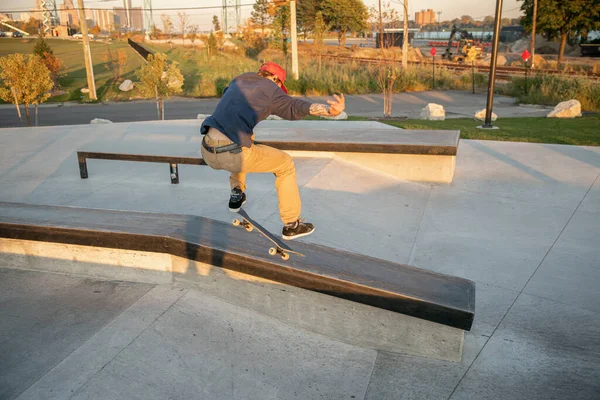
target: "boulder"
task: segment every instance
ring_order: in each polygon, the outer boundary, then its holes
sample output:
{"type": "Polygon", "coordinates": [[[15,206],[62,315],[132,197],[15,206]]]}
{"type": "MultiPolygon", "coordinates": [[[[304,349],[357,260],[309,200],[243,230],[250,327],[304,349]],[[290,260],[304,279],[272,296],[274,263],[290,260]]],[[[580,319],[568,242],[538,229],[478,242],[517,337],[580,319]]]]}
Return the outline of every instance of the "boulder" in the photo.
{"type": "Polygon", "coordinates": [[[80,90],[82,91],[80,92],[85,94],[89,93],[89,89],[87,88],[83,88],[80,90]]]}
{"type": "Polygon", "coordinates": [[[422,109],[420,118],[426,120],[445,120],[445,111],[442,105],[437,104],[433,103],[429,103],[426,107],[422,109]]]}
{"type": "Polygon", "coordinates": [[[282,120],[284,119],[276,115],[270,115],[265,119],[268,120],[282,120]]]}
{"type": "MultiPolygon", "coordinates": [[[[474,114],[474,118],[477,120],[481,121],[485,121],[486,113],[486,109],[482,109],[474,114]]],[[[496,114],[493,112],[492,111],[491,121],[496,121],[497,119],[497,114],[496,114]]]]}
{"type": "Polygon", "coordinates": [[[581,117],[581,103],[577,100],[573,99],[571,100],[565,101],[558,104],[547,116],[549,118],[570,118],[581,117]]]}
{"type": "Polygon", "coordinates": [[[134,87],[133,82],[130,80],[128,79],[124,81],[119,85],[119,90],[126,92],[132,90],[134,87]]]}
{"type": "Polygon", "coordinates": [[[347,120],[348,118],[348,116],[346,112],[344,110],[343,112],[336,116],[321,116],[322,119],[335,120],[347,120]]]}
{"type": "Polygon", "coordinates": [[[92,120],[91,120],[90,124],[107,124],[114,123],[111,121],[106,119],[96,118],[92,120]]]}

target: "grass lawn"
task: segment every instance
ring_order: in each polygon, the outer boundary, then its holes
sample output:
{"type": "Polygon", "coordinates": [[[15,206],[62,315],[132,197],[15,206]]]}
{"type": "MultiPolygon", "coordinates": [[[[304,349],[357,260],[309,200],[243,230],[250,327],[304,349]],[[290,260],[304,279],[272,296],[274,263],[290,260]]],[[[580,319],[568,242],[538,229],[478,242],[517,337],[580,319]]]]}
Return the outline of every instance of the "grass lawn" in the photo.
{"type": "MultiPolygon", "coordinates": [[[[58,39],[46,39],[49,45],[53,50],[55,56],[62,60],[63,64],[59,80],[61,87],[66,93],[52,97],[49,101],[77,101],[88,97],[80,92],[81,88],[87,87],[87,80],[85,71],[82,41],[58,39]]],[[[143,61],[131,48],[126,42],[113,42],[107,43],[96,41],[91,41],[91,49],[93,65],[98,98],[104,100],[113,100],[117,99],[126,100],[135,96],[135,90],[130,92],[120,92],[117,85],[113,81],[112,73],[107,68],[102,56],[108,46],[113,51],[124,49],[127,55],[127,63],[122,74],[122,79],[130,79],[135,80],[134,71],[142,65],[143,61]]],[[[32,53],[37,39],[28,39],[0,38],[0,57],[15,53],[32,53]]]]}
{"type": "Polygon", "coordinates": [[[449,119],[442,121],[410,120],[394,121],[379,121],[390,125],[408,129],[423,129],[460,130],[462,139],[510,141],[540,143],[600,146],[600,115],[587,115],[580,118],[571,119],[541,118],[505,118],[499,119],[492,124],[500,128],[496,130],[484,130],[475,128],[483,123],[468,118],[458,119],[449,119]]]}
{"type": "MultiPolygon", "coordinates": [[[[393,121],[382,118],[375,120],[390,125],[406,129],[417,130],[459,130],[461,139],[508,141],[540,143],[596,146],[600,146],[600,114],[595,114],[573,119],[562,119],[539,117],[503,118],[496,121],[492,124],[500,129],[488,130],[477,129],[476,126],[481,126],[482,122],[467,118],[455,119],[449,119],[442,121],[434,121],[410,119],[393,121]]],[[[354,116],[349,116],[348,121],[363,121],[374,120],[373,118],[354,116]]],[[[308,116],[305,120],[323,120],[319,117],[308,116]]]]}

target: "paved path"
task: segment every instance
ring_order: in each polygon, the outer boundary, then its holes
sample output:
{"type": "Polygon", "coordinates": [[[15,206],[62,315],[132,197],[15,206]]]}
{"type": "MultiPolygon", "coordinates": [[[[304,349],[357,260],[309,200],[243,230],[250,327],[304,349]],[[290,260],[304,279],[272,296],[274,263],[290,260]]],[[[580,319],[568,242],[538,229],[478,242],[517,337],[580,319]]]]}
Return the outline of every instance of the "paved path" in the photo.
{"type": "MultiPolygon", "coordinates": [[[[334,159],[296,159],[304,215],[317,224],[317,231],[306,240],[474,280],[477,286],[476,313],[473,330],[466,334],[463,361],[451,363],[352,346],[285,324],[254,309],[251,304],[272,304],[282,296],[299,296],[307,304],[316,302],[312,293],[274,291],[258,283],[246,287],[246,296],[234,301],[229,286],[217,293],[194,287],[159,286],[91,280],[82,277],[0,268],[0,399],[302,399],[567,399],[592,400],[600,391],[600,251],[600,147],[590,147],[461,140],[454,181],[450,186],[408,183],[334,159]]],[[[195,214],[230,222],[231,214],[226,209],[228,174],[203,167],[181,166],[181,184],[171,185],[163,165],[94,161],[89,180],[79,180],[75,149],[83,143],[150,140],[158,144],[175,140],[193,142],[195,133],[175,132],[169,122],[122,125],[102,138],[83,135],[74,127],[0,130],[0,200],[97,208],[195,214]]],[[[249,176],[248,211],[269,229],[280,229],[272,174],[249,176]]]]}
{"type": "MultiPolygon", "coordinates": [[[[39,108],[39,125],[60,125],[89,124],[93,118],[102,118],[117,122],[156,120],[157,116],[155,101],[136,101],[131,102],[84,105],[74,104],[59,105],[51,104],[44,105],[39,108]]],[[[413,118],[419,118],[421,110],[426,104],[431,102],[443,105],[446,110],[447,118],[467,117],[472,118],[475,112],[485,108],[486,94],[455,91],[431,91],[433,92],[399,93],[394,95],[392,116],[401,116],[413,118]]],[[[173,99],[166,101],[165,112],[165,119],[185,119],[196,118],[198,114],[208,114],[212,113],[219,99],[173,99]]],[[[379,117],[383,116],[383,99],[381,94],[346,96],[346,112],[352,116],[379,117]]],[[[549,110],[542,108],[517,106],[513,98],[495,95],[494,112],[501,117],[518,116],[545,116],[549,110]]],[[[15,107],[10,105],[1,105],[0,110],[0,127],[13,127],[19,124],[15,107]]],[[[325,102],[330,97],[308,97],[312,101],[325,102]]]]}

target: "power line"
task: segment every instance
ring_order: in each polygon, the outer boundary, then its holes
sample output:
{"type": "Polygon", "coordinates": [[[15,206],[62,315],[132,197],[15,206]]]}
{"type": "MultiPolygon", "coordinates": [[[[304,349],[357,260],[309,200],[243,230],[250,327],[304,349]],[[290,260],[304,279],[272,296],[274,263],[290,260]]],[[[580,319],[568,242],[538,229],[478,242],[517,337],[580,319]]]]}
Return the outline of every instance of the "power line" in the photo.
{"type": "MultiPolygon", "coordinates": [[[[173,11],[192,10],[215,9],[222,9],[224,6],[203,6],[201,7],[187,7],[165,8],[154,8],[150,9],[146,8],[135,8],[144,11],[173,11]]],[[[0,10],[0,13],[21,13],[42,12],[42,10],[34,10],[28,9],[30,10],[0,10]]],[[[93,8],[85,7],[86,10],[110,10],[110,8],[93,8]]],[[[254,3],[250,4],[240,4],[239,7],[245,7],[254,6],[254,3]]],[[[76,7],[72,10],[77,10],[80,9],[76,7]]]]}

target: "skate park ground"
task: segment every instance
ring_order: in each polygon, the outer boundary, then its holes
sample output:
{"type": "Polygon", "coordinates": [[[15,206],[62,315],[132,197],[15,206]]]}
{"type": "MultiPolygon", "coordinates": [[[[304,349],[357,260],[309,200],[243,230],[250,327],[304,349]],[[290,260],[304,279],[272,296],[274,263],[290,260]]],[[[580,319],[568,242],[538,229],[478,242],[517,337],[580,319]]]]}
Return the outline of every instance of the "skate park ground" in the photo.
{"type": "MultiPolygon", "coordinates": [[[[473,329],[466,333],[462,362],[449,362],[354,346],[285,323],[229,298],[236,286],[224,287],[220,295],[187,285],[154,285],[0,267],[0,399],[15,399],[519,399],[595,399],[600,388],[600,295],[596,287],[600,274],[600,148],[557,145],[461,140],[452,184],[429,184],[404,181],[331,158],[299,158],[295,160],[303,204],[303,216],[318,226],[314,234],[304,240],[476,281],[476,311],[473,329]]],[[[80,180],[75,152],[84,142],[76,126],[6,129],[0,130],[0,201],[198,215],[229,222],[232,218],[226,207],[228,195],[227,173],[194,166],[180,166],[181,183],[171,186],[164,165],[97,161],[90,167],[90,179],[80,180]]],[[[272,232],[280,232],[273,176],[250,175],[246,210],[272,232]]],[[[167,141],[176,121],[127,123],[130,139],[150,124],[164,126],[164,133],[154,139],[167,141]]],[[[266,303],[274,300],[274,294],[259,283],[246,283],[243,290],[266,303]]],[[[318,301],[318,294],[286,287],[306,305],[318,301]]],[[[115,124],[112,136],[123,137],[124,124],[115,124]]],[[[377,127],[376,122],[362,122],[364,129],[377,127]]],[[[338,122],[324,122],[329,130],[338,122]]]]}

